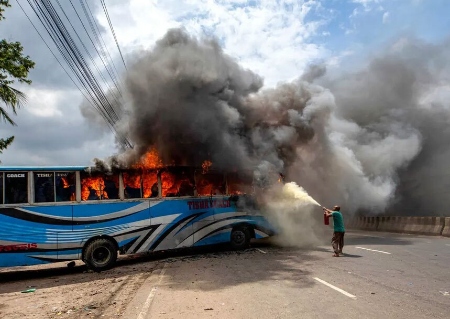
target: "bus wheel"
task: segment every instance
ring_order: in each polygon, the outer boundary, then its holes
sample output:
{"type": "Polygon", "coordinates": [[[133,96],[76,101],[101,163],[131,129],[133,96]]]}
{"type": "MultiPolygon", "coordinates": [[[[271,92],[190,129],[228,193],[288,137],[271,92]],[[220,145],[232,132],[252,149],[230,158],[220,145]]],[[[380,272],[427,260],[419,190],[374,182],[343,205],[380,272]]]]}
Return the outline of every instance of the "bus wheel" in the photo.
{"type": "Polygon", "coordinates": [[[89,243],[85,250],[84,257],[84,261],[89,269],[96,271],[100,271],[110,269],[116,261],[117,257],[117,250],[115,244],[109,239],[104,238],[100,238],[92,241],[93,242],[89,243]]]}
{"type": "Polygon", "coordinates": [[[239,227],[233,229],[230,236],[230,241],[232,248],[238,250],[248,248],[250,241],[250,233],[247,227],[239,227]]]}

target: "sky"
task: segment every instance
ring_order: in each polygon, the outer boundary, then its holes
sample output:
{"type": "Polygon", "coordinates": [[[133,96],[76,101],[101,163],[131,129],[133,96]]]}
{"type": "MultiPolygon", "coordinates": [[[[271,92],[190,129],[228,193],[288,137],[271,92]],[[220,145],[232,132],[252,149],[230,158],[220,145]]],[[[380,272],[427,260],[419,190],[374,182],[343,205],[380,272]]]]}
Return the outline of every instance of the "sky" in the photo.
{"type": "MultiPolygon", "coordinates": [[[[189,33],[198,37],[209,36],[217,38],[224,51],[245,67],[262,76],[266,88],[298,78],[310,63],[325,63],[331,72],[351,71],[364,65],[369,59],[401,39],[410,37],[434,44],[438,44],[450,38],[450,1],[442,0],[315,0],[311,1],[239,0],[185,0],[146,1],[142,0],[105,0],[112,23],[126,64],[132,63],[139,51],[152,49],[157,41],[171,28],[183,28],[189,33]]],[[[12,117],[18,126],[12,126],[4,122],[0,122],[0,137],[16,136],[13,144],[0,155],[1,165],[91,165],[94,158],[106,158],[118,152],[113,134],[102,126],[86,120],[79,107],[83,102],[83,97],[37,33],[15,0],[10,0],[12,6],[4,12],[6,20],[0,21],[0,37],[9,41],[20,41],[24,47],[24,51],[36,64],[29,77],[32,81],[31,86],[15,85],[27,95],[27,103],[12,117]]],[[[118,72],[123,75],[126,71],[113,38],[104,12],[99,1],[90,1],[91,7],[118,72]]],[[[63,7],[90,53],[94,53],[94,49],[69,3],[64,0],[63,7]]],[[[19,0],[28,15],[43,35],[53,52],[59,57],[56,49],[26,1],[19,0]]],[[[79,1],[73,1],[75,8],[80,9],[79,1]]]]}

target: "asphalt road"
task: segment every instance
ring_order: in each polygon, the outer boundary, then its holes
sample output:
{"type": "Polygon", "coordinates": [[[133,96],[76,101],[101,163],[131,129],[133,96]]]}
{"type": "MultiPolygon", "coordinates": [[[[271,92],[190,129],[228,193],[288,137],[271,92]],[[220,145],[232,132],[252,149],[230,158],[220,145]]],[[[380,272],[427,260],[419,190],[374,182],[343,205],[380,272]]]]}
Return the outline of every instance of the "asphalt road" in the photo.
{"type": "Polygon", "coordinates": [[[258,245],[246,251],[211,253],[169,258],[146,280],[125,312],[123,318],[314,318],[450,318],[450,238],[402,235],[373,232],[347,232],[343,257],[334,258],[329,244],[310,249],[284,248],[271,245],[258,245]]]}

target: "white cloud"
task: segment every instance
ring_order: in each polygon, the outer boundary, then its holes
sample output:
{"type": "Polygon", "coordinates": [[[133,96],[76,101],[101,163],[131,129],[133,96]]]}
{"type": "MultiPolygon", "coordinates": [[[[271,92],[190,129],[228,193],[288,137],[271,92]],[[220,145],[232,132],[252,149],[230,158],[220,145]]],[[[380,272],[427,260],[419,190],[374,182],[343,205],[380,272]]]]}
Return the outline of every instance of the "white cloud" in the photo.
{"type": "Polygon", "coordinates": [[[382,20],[384,24],[388,23],[390,15],[390,14],[389,12],[385,12],[383,15],[382,20]]]}
{"type": "Polygon", "coordinates": [[[70,94],[75,98],[79,99],[79,92],[69,92],[61,90],[36,88],[32,86],[30,87],[26,86],[22,90],[26,95],[28,101],[32,101],[32,104],[27,104],[27,111],[35,116],[40,117],[63,117],[63,111],[61,108],[62,103],[65,97],[70,94]]]}
{"type": "Polygon", "coordinates": [[[365,9],[366,11],[370,11],[374,5],[381,3],[384,0],[352,0],[353,3],[362,5],[365,9]]]}
{"type": "MultiPolygon", "coordinates": [[[[326,52],[324,48],[308,41],[312,37],[319,33],[318,29],[324,21],[305,22],[305,17],[319,2],[278,1],[260,0],[254,6],[250,5],[244,6],[247,2],[242,0],[202,1],[189,0],[184,2],[172,1],[154,1],[132,0],[128,2],[117,2],[110,8],[110,14],[123,51],[129,53],[137,49],[150,49],[156,40],[160,38],[169,28],[178,27],[184,27],[188,32],[199,36],[212,35],[218,38],[227,53],[239,60],[242,65],[253,70],[265,78],[265,84],[271,86],[282,80],[289,80],[299,76],[307,63],[313,59],[325,57],[326,52]]],[[[107,23],[105,18],[99,13],[99,20],[106,29],[107,23]]],[[[112,38],[110,38],[110,51],[116,52],[112,38]]]]}

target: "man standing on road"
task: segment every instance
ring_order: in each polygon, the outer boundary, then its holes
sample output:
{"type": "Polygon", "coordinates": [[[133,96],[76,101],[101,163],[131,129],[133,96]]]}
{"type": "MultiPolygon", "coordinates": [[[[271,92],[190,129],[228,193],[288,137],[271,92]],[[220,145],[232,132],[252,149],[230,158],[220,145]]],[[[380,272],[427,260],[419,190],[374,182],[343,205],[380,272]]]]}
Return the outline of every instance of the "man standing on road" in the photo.
{"type": "Polygon", "coordinates": [[[338,258],[340,253],[341,255],[344,244],[344,239],[345,231],[343,217],[340,211],[340,206],[334,206],[333,210],[330,210],[324,207],[322,207],[327,217],[333,216],[334,231],[331,243],[333,248],[334,252],[333,256],[338,258]]]}

